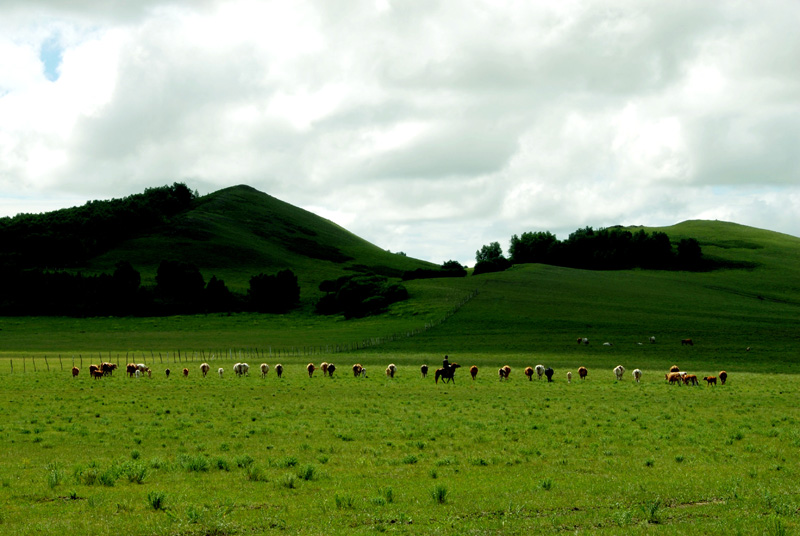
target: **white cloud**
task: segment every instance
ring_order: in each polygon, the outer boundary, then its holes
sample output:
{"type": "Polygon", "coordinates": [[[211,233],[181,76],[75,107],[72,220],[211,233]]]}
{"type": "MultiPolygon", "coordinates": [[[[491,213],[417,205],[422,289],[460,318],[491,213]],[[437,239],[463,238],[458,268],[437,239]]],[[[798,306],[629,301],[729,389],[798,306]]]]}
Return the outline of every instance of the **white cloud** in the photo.
{"type": "Polygon", "coordinates": [[[312,0],[297,2],[150,0],[120,4],[96,1],[8,0],[0,8],[0,211],[12,214],[18,197],[41,198],[46,209],[61,195],[65,202],[125,195],[181,179],[204,192],[242,182],[329,217],[379,246],[440,262],[451,258],[470,263],[476,249],[495,239],[505,246],[513,233],[547,229],[562,235],[585,225],[668,224],[691,218],[714,217],[800,235],[800,158],[795,146],[800,134],[800,38],[800,5],[790,0],[755,5],[733,2],[687,4],[629,0],[543,3],[362,1],[339,4],[312,0]],[[63,54],[57,80],[48,81],[40,55],[42,44],[56,35],[63,54]]]}

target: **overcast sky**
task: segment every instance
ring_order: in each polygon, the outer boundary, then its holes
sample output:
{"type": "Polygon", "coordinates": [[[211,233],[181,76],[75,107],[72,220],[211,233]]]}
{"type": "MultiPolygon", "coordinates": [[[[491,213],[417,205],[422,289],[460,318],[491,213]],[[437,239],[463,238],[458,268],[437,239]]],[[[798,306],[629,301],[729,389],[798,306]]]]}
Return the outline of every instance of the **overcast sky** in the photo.
{"type": "Polygon", "coordinates": [[[497,240],[506,252],[511,234],[548,230],[563,238],[581,226],[668,225],[689,219],[721,219],[800,236],[800,4],[797,0],[752,2],[642,1],[378,1],[56,0],[4,0],[0,6],[0,216],[51,210],[141,192],[146,188],[182,181],[203,194],[243,183],[332,220],[383,248],[439,263],[451,259],[472,265],[477,248],[497,240]]]}

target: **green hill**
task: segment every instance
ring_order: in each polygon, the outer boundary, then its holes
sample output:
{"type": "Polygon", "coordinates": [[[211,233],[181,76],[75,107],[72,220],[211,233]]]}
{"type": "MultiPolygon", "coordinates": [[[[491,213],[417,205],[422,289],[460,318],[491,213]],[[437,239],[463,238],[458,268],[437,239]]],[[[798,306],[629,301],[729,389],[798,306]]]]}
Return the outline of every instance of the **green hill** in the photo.
{"type": "Polygon", "coordinates": [[[259,273],[273,273],[286,268],[293,270],[298,276],[303,296],[318,295],[317,287],[321,281],[347,274],[366,271],[398,277],[406,270],[433,267],[430,263],[388,252],[362,239],[330,221],[249,187],[240,185],[228,188],[197,198],[188,210],[172,218],[168,225],[159,227],[150,232],[127,239],[108,251],[90,260],[82,269],[88,272],[112,271],[118,261],[127,260],[142,273],[144,284],[151,283],[161,260],[183,260],[197,265],[207,280],[213,275],[224,280],[231,290],[245,291],[250,277],[259,273]]]}

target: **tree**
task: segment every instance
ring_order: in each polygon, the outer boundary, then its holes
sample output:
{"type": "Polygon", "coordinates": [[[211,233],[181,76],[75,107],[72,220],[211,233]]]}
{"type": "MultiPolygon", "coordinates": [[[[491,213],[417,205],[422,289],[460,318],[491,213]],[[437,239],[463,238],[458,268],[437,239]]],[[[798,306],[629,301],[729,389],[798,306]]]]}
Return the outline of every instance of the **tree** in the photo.
{"type": "Polygon", "coordinates": [[[171,261],[167,260],[160,263],[156,276],[156,294],[165,301],[186,305],[199,303],[202,298],[205,287],[205,281],[198,268],[193,264],[181,261],[171,261]]]}
{"type": "Polygon", "coordinates": [[[476,251],[476,262],[489,261],[493,261],[503,257],[501,247],[499,242],[493,242],[488,245],[484,245],[480,250],[476,251]]]}
{"type": "Polygon", "coordinates": [[[248,292],[248,296],[251,306],[259,312],[278,313],[287,312],[299,303],[300,289],[297,276],[289,269],[279,271],[277,275],[267,275],[262,273],[256,276],[251,277],[248,292]]]}
{"type": "Polygon", "coordinates": [[[702,257],[702,251],[698,241],[695,238],[681,239],[678,245],[678,262],[682,268],[697,268],[701,261],[702,257]]]}

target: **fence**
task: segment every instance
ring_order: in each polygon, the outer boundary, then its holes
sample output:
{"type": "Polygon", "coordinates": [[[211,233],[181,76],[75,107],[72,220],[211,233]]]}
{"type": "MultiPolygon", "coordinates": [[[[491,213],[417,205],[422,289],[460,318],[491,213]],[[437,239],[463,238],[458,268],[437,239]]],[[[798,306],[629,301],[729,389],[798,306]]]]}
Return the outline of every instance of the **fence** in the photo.
{"type": "MultiPolygon", "coordinates": [[[[183,351],[179,350],[171,352],[125,352],[124,357],[120,352],[114,355],[110,352],[106,353],[78,354],[65,359],[59,354],[50,358],[58,360],[58,368],[63,371],[65,362],[69,368],[76,367],[83,369],[84,358],[87,364],[113,363],[120,367],[132,362],[147,364],[179,363],[200,361],[231,360],[262,360],[280,358],[349,353],[416,336],[442,324],[479,293],[475,289],[462,299],[440,319],[427,323],[421,327],[380,337],[374,337],[352,342],[321,345],[295,346],[284,348],[247,348],[183,351]]],[[[48,355],[41,358],[23,356],[19,358],[9,358],[11,373],[15,373],[14,360],[22,360],[22,372],[26,373],[29,361],[34,372],[43,369],[40,363],[43,359],[47,371],[51,370],[48,355]]]]}

